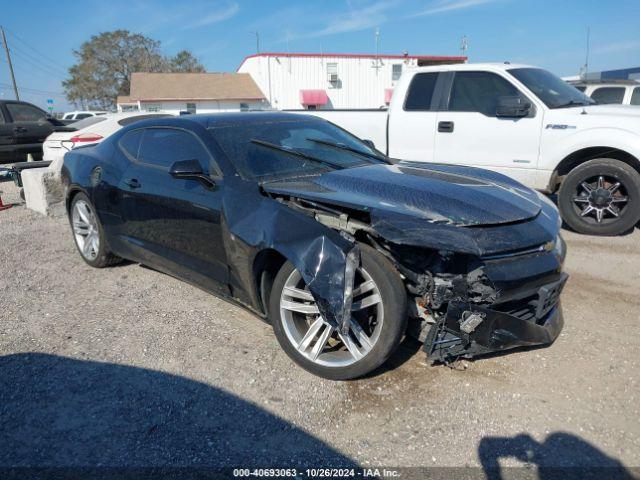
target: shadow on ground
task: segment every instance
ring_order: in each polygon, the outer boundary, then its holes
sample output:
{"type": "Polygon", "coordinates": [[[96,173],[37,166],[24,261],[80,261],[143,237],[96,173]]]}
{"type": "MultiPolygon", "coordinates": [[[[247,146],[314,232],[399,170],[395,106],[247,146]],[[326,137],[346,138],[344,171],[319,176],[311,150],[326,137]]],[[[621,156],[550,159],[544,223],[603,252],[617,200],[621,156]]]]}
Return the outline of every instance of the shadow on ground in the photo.
{"type": "Polygon", "coordinates": [[[140,467],[252,467],[293,467],[329,465],[337,467],[357,467],[355,463],[304,431],[256,406],[217,388],[181,377],[155,371],[120,365],[77,360],[51,355],[29,353],[0,357],[0,467],[140,467]]]}
{"type": "Polygon", "coordinates": [[[536,478],[543,480],[591,479],[596,480],[632,480],[636,477],[624,467],[620,461],[607,455],[595,446],[575,435],[563,432],[554,432],[548,436],[544,442],[538,442],[529,435],[524,434],[513,437],[484,437],[478,445],[478,455],[487,479],[492,480],[527,478],[536,478]],[[499,460],[512,458],[526,463],[529,468],[516,467],[500,469],[499,460]]]}

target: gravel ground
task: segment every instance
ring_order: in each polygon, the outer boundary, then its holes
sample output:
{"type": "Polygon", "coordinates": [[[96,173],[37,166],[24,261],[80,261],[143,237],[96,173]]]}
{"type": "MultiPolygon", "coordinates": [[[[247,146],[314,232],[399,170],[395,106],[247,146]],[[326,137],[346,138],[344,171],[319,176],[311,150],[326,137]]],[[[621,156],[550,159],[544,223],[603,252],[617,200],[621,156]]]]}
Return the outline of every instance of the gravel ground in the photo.
{"type": "MultiPolygon", "coordinates": [[[[247,312],[177,280],[133,263],[97,271],[86,265],[75,250],[66,218],[44,218],[19,205],[0,214],[0,465],[94,466],[205,465],[301,465],[476,466],[497,461],[503,465],[521,465],[522,459],[541,466],[640,466],[640,399],[639,346],[640,231],[618,238],[594,238],[564,232],[569,247],[566,268],[571,277],[563,295],[565,327],[557,342],[548,348],[524,351],[467,362],[454,369],[429,366],[415,342],[406,342],[387,368],[366,379],[352,382],[331,382],[314,377],[292,364],[277,344],[270,327],[247,312]]],[[[3,201],[20,201],[14,186],[3,184],[3,201]]]]}

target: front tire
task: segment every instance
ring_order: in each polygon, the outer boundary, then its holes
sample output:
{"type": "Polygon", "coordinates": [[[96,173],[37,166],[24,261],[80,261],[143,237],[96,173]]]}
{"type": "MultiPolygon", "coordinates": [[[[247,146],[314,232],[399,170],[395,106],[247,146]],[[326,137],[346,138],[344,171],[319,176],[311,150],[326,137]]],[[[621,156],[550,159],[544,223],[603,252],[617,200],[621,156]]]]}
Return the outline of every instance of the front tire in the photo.
{"type": "Polygon", "coordinates": [[[347,335],[339,334],[321,318],[314,300],[299,273],[289,261],[285,263],[274,280],[269,303],[270,317],[276,338],[287,355],[305,370],[324,378],[332,380],[345,380],[357,378],[369,373],[384,363],[399,344],[406,330],[407,322],[407,302],[404,284],[392,264],[378,252],[366,245],[360,245],[362,263],[355,277],[351,327],[347,335]]]}
{"type": "Polygon", "coordinates": [[[587,161],[572,170],[561,185],[558,194],[558,206],[562,217],[566,224],[578,233],[594,235],[619,235],[631,229],[640,221],[640,174],[633,168],[620,160],[602,158],[587,161]]]}
{"type": "Polygon", "coordinates": [[[95,268],[101,268],[109,266],[119,262],[120,258],[111,253],[109,249],[105,238],[104,231],[90,199],[83,193],[79,193],[74,196],[69,211],[69,219],[76,246],[80,254],[85,262],[95,268]]]}

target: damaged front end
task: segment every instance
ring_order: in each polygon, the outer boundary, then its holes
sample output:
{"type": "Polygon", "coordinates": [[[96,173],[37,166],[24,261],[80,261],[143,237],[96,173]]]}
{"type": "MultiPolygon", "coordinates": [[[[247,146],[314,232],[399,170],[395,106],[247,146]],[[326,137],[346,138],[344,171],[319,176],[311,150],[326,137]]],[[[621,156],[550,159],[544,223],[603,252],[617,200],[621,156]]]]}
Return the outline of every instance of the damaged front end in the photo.
{"type": "MultiPolygon", "coordinates": [[[[567,279],[562,270],[566,246],[558,233],[558,220],[554,208],[544,204],[540,214],[534,219],[509,225],[464,227],[422,221],[419,228],[398,228],[411,223],[406,217],[382,215],[374,210],[364,211],[288,195],[272,194],[273,198],[292,209],[307,215],[323,225],[375,248],[394,264],[404,280],[410,300],[410,334],[422,341],[429,360],[447,363],[455,360],[523,346],[548,345],[559,335],[563,325],[559,296],[567,279]]],[[[341,301],[347,301],[349,297],[347,290],[341,301]]]]}

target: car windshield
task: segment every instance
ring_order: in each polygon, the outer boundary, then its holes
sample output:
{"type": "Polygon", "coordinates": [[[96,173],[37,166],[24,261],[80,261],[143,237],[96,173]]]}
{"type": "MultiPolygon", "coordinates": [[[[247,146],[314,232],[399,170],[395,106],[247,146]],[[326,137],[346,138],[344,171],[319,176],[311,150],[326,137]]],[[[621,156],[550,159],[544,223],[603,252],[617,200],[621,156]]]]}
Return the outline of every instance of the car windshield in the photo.
{"type": "Polygon", "coordinates": [[[302,116],[299,120],[293,120],[262,122],[250,121],[239,123],[216,125],[208,129],[242,177],[263,183],[270,181],[316,174],[336,169],[350,168],[373,163],[388,163],[386,157],[342,129],[322,120],[305,120],[302,116]]]}
{"type": "Polygon", "coordinates": [[[597,103],[574,87],[553,74],[545,70],[536,68],[516,68],[507,70],[509,73],[522,83],[550,108],[561,108],[591,105],[597,103]]]}

